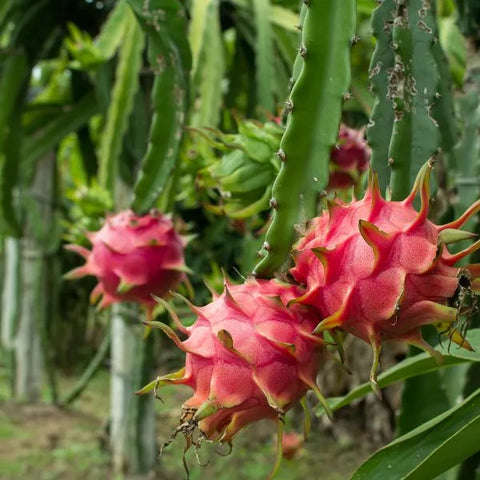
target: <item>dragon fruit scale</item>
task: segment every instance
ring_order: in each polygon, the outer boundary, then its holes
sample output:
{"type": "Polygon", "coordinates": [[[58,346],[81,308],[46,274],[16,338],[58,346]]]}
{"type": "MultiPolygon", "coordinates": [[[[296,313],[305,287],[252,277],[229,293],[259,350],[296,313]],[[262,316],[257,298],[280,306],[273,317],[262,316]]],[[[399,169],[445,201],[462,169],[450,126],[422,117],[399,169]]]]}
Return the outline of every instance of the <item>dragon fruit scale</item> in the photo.
{"type": "Polygon", "coordinates": [[[99,301],[100,309],[117,302],[129,301],[144,304],[150,311],[155,304],[154,296],[162,297],[184,280],[187,269],[184,262],[184,250],[187,240],[177,233],[170,217],[154,211],[144,216],[139,216],[128,210],[107,217],[104,226],[97,232],[89,232],[87,236],[92,245],[91,250],[78,245],[67,245],[66,248],[83,256],[86,261],[84,265],[73,270],[65,276],[70,279],[90,275],[96,276],[99,282],[91,294],[92,303],[99,301]]]}
{"type": "MultiPolygon", "coordinates": [[[[198,444],[203,439],[230,444],[233,437],[246,425],[262,419],[277,420],[281,440],[282,417],[294,404],[303,398],[309,389],[313,389],[324,406],[325,401],[316,385],[316,377],[325,348],[322,338],[311,333],[320,320],[314,309],[302,305],[284,306],[301,293],[298,287],[281,283],[274,280],[255,280],[251,279],[240,285],[225,285],[223,293],[215,297],[211,303],[203,307],[189,306],[198,317],[191,327],[184,327],[171,308],[164,302],[178,327],[188,338],[182,342],[169,327],[156,321],[151,326],[162,328],[186,354],[186,365],[178,372],[157,378],[137,393],[144,394],[165,384],[180,384],[190,386],[195,393],[183,404],[181,423],[172,436],[171,442],[178,433],[183,433],[187,441],[187,447],[198,444]]],[[[281,459],[281,442],[278,446],[281,459]]]]}
{"type": "Polygon", "coordinates": [[[458,253],[453,254],[448,251],[447,244],[476,236],[458,229],[480,208],[479,200],[457,220],[445,225],[436,225],[427,219],[429,203],[429,181],[432,164],[428,162],[421,170],[410,195],[404,201],[387,201],[381,197],[376,174],[371,171],[367,192],[362,200],[345,203],[337,199],[329,203],[328,211],[311,221],[304,237],[299,240],[293,251],[295,265],[291,272],[295,280],[306,287],[306,293],[293,301],[316,307],[323,318],[314,332],[340,329],[356,336],[373,346],[374,360],[370,376],[373,389],[380,396],[376,376],[381,345],[384,340],[403,340],[427,351],[439,358],[439,353],[423,340],[420,326],[428,324],[448,325],[452,340],[467,348],[471,348],[468,343],[456,330],[455,326],[459,316],[464,314],[465,306],[458,298],[478,292],[480,284],[480,265],[470,265],[459,268],[454,266],[457,262],[480,247],[480,240],[458,253]],[[420,193],[421,207],[419,212],[412,206],[417,193],[420,193]]]}

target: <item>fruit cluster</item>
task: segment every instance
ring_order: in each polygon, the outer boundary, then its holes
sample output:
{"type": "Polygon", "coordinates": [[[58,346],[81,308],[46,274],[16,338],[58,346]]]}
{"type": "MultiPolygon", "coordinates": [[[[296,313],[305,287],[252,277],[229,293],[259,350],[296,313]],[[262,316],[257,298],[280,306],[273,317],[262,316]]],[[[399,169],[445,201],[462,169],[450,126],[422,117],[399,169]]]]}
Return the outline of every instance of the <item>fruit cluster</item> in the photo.
{"type": "MultiPolygon", "coordinates": [[[[373,390],[380,396],[376,376],[381,346],[384,340],[401,340],[422,348],[437,357],[439,353],[422,338],[421,327],[428,324],[443,325],[452,340],[466,348],[471,346],[456,329],[460,316],[465,314],[464,304],[457,299],[476,294],[480,289],[480,265],[454,266],[462,259],[480,247],[480,240],[459,253],[449,253],[448,244],[473,238],[473,234],[460,230],[463,224],[480,209],[479,200],[458,219],[445,225],[436,225],[427,218],[430,198],[429,183],[432,166],[429,162],[421,170],[410,195],[404,201],[388,201],[382,198],[375,172],[370,172],[368,186],[364,198],[346,203],[338,199],[328,201],[328,209],[308,223],[305,234],[292,249],[294,264],[289,273],[290,283],[250,278],[240,285],[225,284],[224,291],[204,307],[189,306],[198,317],[193,326],[185,327],[170,306],[164,302],[177,328],[187,338],[182,341],[172,328],[158,321],[151,324],[164,330],[186,354],[185,367],[178,371],[155,379],[138,393],[147,393],[166,384],[188,385],[195,392],[184,404],[180,424],[167,444],[180,432],[185,436],[188,445],[197,448],[203,439],[229,443],[243,426],[262,419],[277,420],[280,440],[284,414],[310,390],[314,391],[328,413],[329,407],[316,384],[316,378],[326,352],[325,332],[329,331],[329,342],[339,339],[338,331],[347,332],[371,344],[374,354],[370,378],[373,390]],[[414,200],[419,195],[421,204],[419,211],[414,208],[414,200]]],[[[102,305],[124,300],[141,302],[151,308],[153,301],[152,294],[162,297],[183,278],[185,267],[183,259],[184,240],[174,230],[170,219],[158,214],[137,217],[131,212],[124,212],[108,219],[102,230],[89,236],[93,246],[91,251],[77,246],[69,248],[85,256],[86,264],[73,272],[72,276],[91,274],[97,276],[99,283],[92,296],[103,295],[102,305]]],[[[282,457],[280,441],[278,460],[282,457]]]]}

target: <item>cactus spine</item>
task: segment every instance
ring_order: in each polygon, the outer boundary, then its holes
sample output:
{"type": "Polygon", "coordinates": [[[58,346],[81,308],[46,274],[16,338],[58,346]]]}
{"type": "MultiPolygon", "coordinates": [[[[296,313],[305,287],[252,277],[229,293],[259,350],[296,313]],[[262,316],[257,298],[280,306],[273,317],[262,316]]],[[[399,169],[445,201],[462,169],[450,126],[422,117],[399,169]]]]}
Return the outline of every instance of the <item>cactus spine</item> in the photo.
{"type": "Polygon", "coordinates": [[[282,166],[274,184],[271,204],[273,208],[273,218],[261,253],[264,257],[255,268],[254,274],[260,277],[272,276],[286,260],[294,237],[294,226],[315,214],[318,197],[327,183],[330,150],[335,143],[339,125],[343,98],[349,87],[350,79],[349,49],[355,32],[356,6],[354,0],[305,0],[306,14],[302,27],[302,36],[297,61],[303,64],[286,103],[287,122],[277,155],[282,160],[282,166]]]}

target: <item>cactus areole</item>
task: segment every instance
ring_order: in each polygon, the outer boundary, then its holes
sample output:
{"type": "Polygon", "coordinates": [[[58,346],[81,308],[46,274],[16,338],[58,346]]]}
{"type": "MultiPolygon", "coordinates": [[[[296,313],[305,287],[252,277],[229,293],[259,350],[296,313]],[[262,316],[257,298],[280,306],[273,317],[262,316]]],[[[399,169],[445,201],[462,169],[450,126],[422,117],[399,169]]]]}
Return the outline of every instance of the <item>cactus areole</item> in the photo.
{"type": "Polygon", "coordinates": [[[107,217],[104,226],[97,232],[89,232],[87,236],[92,244],[91,250],[77,245],[68,245],[67,249],[76,252],[85,258],[86,263],[67,274],[67,278],[76,278],[87,275],[94,275],[99,281],[91,295],[92,304],[98,302],[101,309],[115,302],[129,301],[140,303],[151,309],[155,304],[154,296],[163,297],[185,278],[184,248],[186,244],[186,239],[177,233],[169,216],[154,212],[140,217],[128,210],[107,217]]]}
{"type": "MultiPolygon", "coordinates": [[[[479,288],[480,265],[470,265],[459,268],[454,266],[457,262],[480,247],[480,241],[455,255],[448,252],[447,243],[468,239],[475,235],[458,230],[480,207],[479,201],[457,220],[439,227],[427,219],[429,203],[429,179],[432,166],[427,163],[421,170],[410,195],[404,201],[385,201],[380,194],[376,174],[370,173],[368,189],[363,200],[347,203],[337,200],[329,203],[328,211],[311,221],[307,233],[298,243],[294,251],[295,267],[290,271],[296,281],[306,286],[306,294],[293,301],[317,307],[323,319],[314,332],[342,329],[372,344],[375,353],[371,376],[372,384],[376,389],[375,372],[382,341],[390,339],[404,340],[437,355],[436,351],[422,339],[421,326],[428,324],[442,324],[455,325],[463,309],[459,298],[459,289],[472,293],[479,288]],[[418,213],[412,205],[418,192],[421,198],[421,207],[418,213]],[[466,277],[466,282],[458,282],[461,277],[466,277]]],[[[450,326],[453,340],[468,348],[467,342],[450,326]]]]}
{"type": "Polygon", "coordinates": [[[186,367],[176,373],[160,377],[138,393],[145,393],[164,384],[182,384],[191,387],[195,394],[184,403],[181,423],[174,433],[172,440],[179,433],[183,433],[189,445],[198,446],[202,439],[230,443],[234,436],[246,425],[262,419],[276,420],[281,427],[283,415],[311,389],[324,401],[315,382],[324,348],[323,339],[310,333],[320,321],[314,310],[298,304],[288,308],[285,304],[301,293],[297,287],[280,283],[274,280],[268,281],[249,280],[241,285],[226,285],[223,293],[205,307],[191,307],[198,317],[191,327],[184,327],[172,310],[172,315],[178,328],[189,338],[182,342],[168,326],[154,322],[154,326],[161,328],[186,352],[186,367]]]}

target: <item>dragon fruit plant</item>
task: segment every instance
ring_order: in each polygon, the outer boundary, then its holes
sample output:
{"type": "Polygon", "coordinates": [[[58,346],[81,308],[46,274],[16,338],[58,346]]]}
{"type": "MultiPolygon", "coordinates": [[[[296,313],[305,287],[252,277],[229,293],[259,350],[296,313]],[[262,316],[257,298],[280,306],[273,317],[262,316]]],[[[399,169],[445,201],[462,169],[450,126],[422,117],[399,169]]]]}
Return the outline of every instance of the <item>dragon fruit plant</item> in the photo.
{"type": "MultiPolygon", "coordinates": [[[[328,211],[311,221],[307,233],[294,248],[295,267],[290,271],[296,281],[306,286],[306,294],[293,301],[313,306],[320,312],[323,319],[315,329],[315,334],[327,330],[342,329],[373,345],[374,359],[371,374],[371,385],[379,395],[376,376],[381,344],[385,340],[402,340],[426,350],[436,357],[440,354],[422,339],[421,326],[429,324],[442,324],[455,325],[461,313],[461,303],[457,302],[460,289],[478,292],[480,269],[478,265],[469,265],[458,268],[455,264],[480,247],[480,240],[454,255],[448,251],[447,244],[476,236],[458,229],[480,208],[479,200],[458,219],[445,225],[436,225],[427,219],[429,204],[429,180],[432,164],[428,162],[421,170],[410,195],[404,201],[387,201],[382,198],[375,173],[370,174],[367,192],[362,200],[347,203],[337,200],[328,203],[328,211]],[[415,210],[413,203],[418,192],[421,198],[420,212],[415,210]]],[[[469,345],[455,329],[450,330],[452,340],[468,349],[469,345]]]]}
{"type": "Polygon", "coordinates": [[[325,349],[323,338],[311,333],[321,319],[313,309],[302,305],[284,306],[302,293],[298,287],[273,280],[252,280],[240,285],[225,285],[224,292],[204,307],[189,306],[198,317],[192,327],[185,327],[166,303],[177,327],[188,338],[182,342],[171,328],[159,322],[153,322],[152,326],[161,328],[186,354],[186,366],[179,371],[156,379],[137,393],[143,394],[166,384],[180,384],[190,386],[195,393],[183,404],[181,423],[166,446],[181,432],[185,437],[189,448],[192,444],[197,449],[203,439],[229,444],[237,433],[246,425],[262,419],[276,420],[279,428],[278,461],[282,457],[281,437],[284,415],[292,406],[303,398],[309,389],[313,390],[328,411],[328,407],[316,384],[316,378],[325,349]]]}
{"type": "Polygon", "coordinates": [[[129,301],[145,305],[150,312],[155,304],[154,296],[163,297],[185,279],[186,266],[184,260],[184,249],[186,245],[186,238],[178,234],[170,217],[154,211],[141,217],[129,210],[107,217],[104,226],[97,232],[89,232],[87,236],[92,245],[91,250],[79,245],[68,245],[66,248],[84,257],[86,261],[84,265],[69,272],[66,277],[70,279],[91,275],[97,277],[98,283],[91,295],[92,304],[98,302],[101,309],[117,302],[129,301]]]}
{"type": "MultiPolygon", "coordinates": [[[[187,448],[198,448],[203,440],[229,443],[243,427],[261,419],[276,420],[280,431],[276,466],[281,456],[282,416],[311,389],[316,392],[325,410],[330,410],[314,381],[325,351],[324,331],[329,331],[336,342],[338,329],[353,334],[373,346],[374,359],[370,374],[372,388],[379,395],[376,374],[382,343],[387,340],[402,340],[425,349],[436,357],[438,353],[422,338],[421,327],[428,324],[445,325],[452,340],[467,348],[472,348],[455,329],[460,317],[469,313],[468,297],[480,289],[480,265],[456,267],[457,263],[480,246],[480,241],[457,253],[449,253],[448,244],[473,237],[459,228],[480,208],[480,201],[473,205],[459,219],[440,226],[428,220],[431,162],[421,169],[411,193],[402,201],[397,201],[404,185],[410,182],[411,151],[414,145],[403,138],[413,130],[405,120],[413,112],[395,96],[396,134],[391,147],[392,155],[382,157],[391,170],[393,202],[382,198],[376,174],[371,171],[367,192],[362,200],[353,199],[349,204],[337,198],[328,202],[328,211],[309,221],[305,236],[296,245],[293,254],[295,265],[289,272],[297,285],[282,285],[273,280],[248,280],[243,285],[225,286],[224,292],[203,308],[190,305],[197,318],[192,327],[185,327],[166,303],[176,326],[187,337],[183,342],[170,327],[161,323],[152,324],[165,332],[186,354],[185,367],[177,372],[159,377],[140,390],[139,394],[155,391],[163,385],[176,384],[189,386],[195,393],[184,403],[180,422],[166,446],[180,433],[185,436],[187,448]],[[421,201],[420,210],[413,207],[418,194],[421,201]]],[[[276,155],[280,165],[270,200],[273,214],[254,274],[259,277],[286,276],[285,262],[295,236],[295,228],[316,214],[319,198],[328,182],[329,172],[328,161],[336,141],[341,115],[341,106],[350,82],[349,50],[355,29],[355,1],[326,0],[322,2],[304,2],[301,18],[301,44],[293,71],[292,88],[285,106],[287,121],[276,155]]],[[[344,157],[337,158],[338,171],[350,169],[353,164],[363,174],[370,151],[360,137],[344,131],[342,143],[346,148],[344,157]]],[[[237,187],[244,178],[254,181],[239,157],[231,157],[214,172],[221,178],[221,172],[237,187]]],[[[410,43],[404,42],[399,52],[407,59],[410,43]]],[[[400,13],[407,15],[405,3],[397,2],[400,13]]],[[[427,94],[434,97],[435,88],[427,88],[427,94]]],[[[386,125],[377,120],[376,129],[386,125]]],[[[203,172],[207,178],[215,169],[203,172]]],[[[429,128],[438,127],[430,119],[429,128]]],[[[423,107],[422,114],[431,113],[423,107]]]]}
{"type": "MultiPolygon", "coordinates": [[[[209,191],[216,190],[218,194],[211,194],[213,203],[209,202],[204,207],[218,215],[224,214],[233,219],[244,219],[266,210],[271,196],[271,185],[279,171],[281,163],[275,151],[278,147],[284,128],[274,122],[267,122],[263,124],[249,120],[237,120],[239,133],[235,134],[227,134],[211,129],[198,129],[193,132],[202,133],[215,148],[225,151],[221,158],[198,172],[195,185],[200,189],[209,191]]],[[[370,149],[366,143],[363,129],[353,129],[341,123],[336,145],[330,151],[328,192],[345,192],[352,187],[359,187],[364,174],[369,167],[370,149]]]]}
{"type": "MultiPolygon", "coordinates": [[[[284,128],[273,121],[262,124],[251,120],[243,120],[236,118],[238,133],[232,134],[227,134],[211,129],[199,129],[192,132],[201,133],[211,146],[224,152],[221,158],[198,171],[195,182],[197,188],[207,191],[212,198],[206,203],[205,208],[216,214],[224,214],[233,219],[242,219],[247,218],[267,209],[271,195],[271,186],[280,166],[280,160],[274,155],[284,128]]],[[[205,156],[211,163],[212,152],[205,156]]]]}

